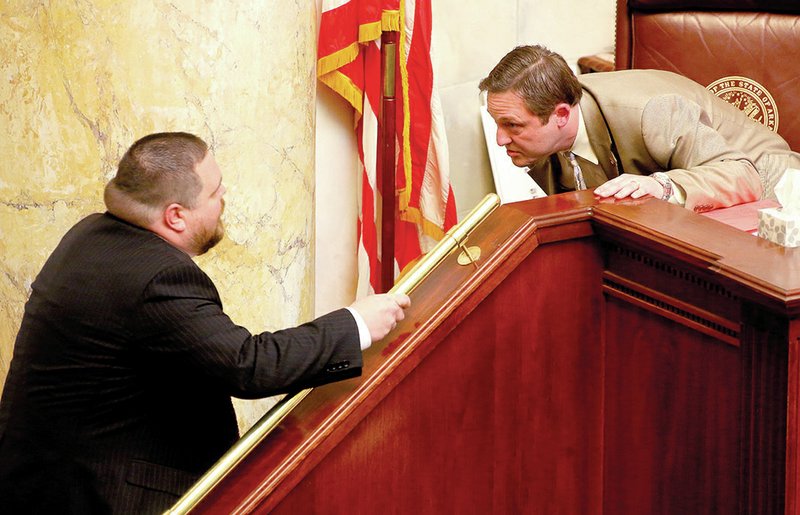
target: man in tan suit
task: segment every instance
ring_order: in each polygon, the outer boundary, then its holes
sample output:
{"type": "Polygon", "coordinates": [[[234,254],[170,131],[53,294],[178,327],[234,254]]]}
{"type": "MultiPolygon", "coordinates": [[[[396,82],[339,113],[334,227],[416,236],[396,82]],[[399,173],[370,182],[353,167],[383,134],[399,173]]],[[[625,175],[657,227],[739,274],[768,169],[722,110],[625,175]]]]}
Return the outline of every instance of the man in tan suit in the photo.
{"type": "Polygon", "coordinates": [[[488,110],[497,123],[497,144],[505,147],[515,166],[529,166],[529,173],[548,194],[595,187],[595,193],[601,197],[638,198],[649,195],[676,203],[699,212],[774,197],[774,186],[787,167],[800,168],[800,154],[793,152],[782,138],[690,79],[669,72],[653,70],[628,70],[576,76],[561,56],[541,46],[519,46],[507,54],[480,84],[480,90],[488,92],[488,110]]]}

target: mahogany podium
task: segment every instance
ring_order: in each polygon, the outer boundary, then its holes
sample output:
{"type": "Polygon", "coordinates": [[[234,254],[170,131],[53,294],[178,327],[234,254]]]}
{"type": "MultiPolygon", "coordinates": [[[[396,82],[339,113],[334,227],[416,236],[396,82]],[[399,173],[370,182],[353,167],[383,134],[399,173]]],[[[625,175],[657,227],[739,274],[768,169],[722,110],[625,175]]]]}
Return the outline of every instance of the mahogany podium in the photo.
{"type": "Polygon", "coordinates": [[[245,454],[239,456],[177,513],[467,514],[665,514],[798,513],[798,394],[800,390],[800,249],[787,249],[657,199],[619,203],[597,201],[590,192],[576,192],[496,207],[463,232],[415,286],[406,318],[387,338],[366,352],[363,377],[304,392],[290,411],[245,454]]]}

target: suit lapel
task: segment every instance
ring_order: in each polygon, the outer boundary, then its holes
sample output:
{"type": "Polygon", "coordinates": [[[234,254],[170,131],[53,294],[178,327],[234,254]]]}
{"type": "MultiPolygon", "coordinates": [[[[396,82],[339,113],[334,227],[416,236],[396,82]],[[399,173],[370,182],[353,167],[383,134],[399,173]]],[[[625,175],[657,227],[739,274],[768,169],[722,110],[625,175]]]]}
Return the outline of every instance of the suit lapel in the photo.
{"type": "Polygon", "coordinates": [[[561,172],[563,164],[559,162],[559,154],[554,154],[537,162],[528,168],[528,175],[549,195],[560,193],[565,191],[560,185],[560,180],[563,175],[561,172]]]}
{"type": "MultiPolygon", "coordinates": [[[[528,174],[548,195],[576,190],[573,166],[562,151],[540,161],[528,168],[528,174]]],[[[599,166],[579,156],[575,156],[582,171],[587,188],[594,188],[608,180],[603,169],[599,166]]]]}
{"type": "Polygon", "coordinates": [[[612,149],[614,144],[610,133],[598,104],[588,90],[583,89],[583,95],[580,102],[580,106],[590,143],[597,157],[604,176],[599,184],[618,176],[621,172],[618,159],[612,149]]]}

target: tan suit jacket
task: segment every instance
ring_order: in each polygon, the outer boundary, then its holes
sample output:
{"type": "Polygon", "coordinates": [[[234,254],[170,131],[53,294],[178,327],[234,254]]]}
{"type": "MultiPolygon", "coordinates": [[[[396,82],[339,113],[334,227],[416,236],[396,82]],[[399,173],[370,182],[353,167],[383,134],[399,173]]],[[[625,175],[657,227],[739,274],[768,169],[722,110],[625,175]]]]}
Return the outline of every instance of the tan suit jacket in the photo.
{"type": "MultiPolygon", "coordinates": [[[[584,91],[580,105],[589,138],[602,170],[588,172],[587,187],[594,187],[621,173],[647,175],[664,170],[685,193],[686,207],[699,212],[756,200],[762,197],[774,198],[774,186],[787,167],[800,168],[800,154],[793,152],[782,138],[690,79],[670,72],[651,70],[626,70],[620,71],[579,75],[584,91]]],[[[574,189],[571,167],[561,156],[553,156],[531,168],[530,174],[548,193],[574,189]]]]}

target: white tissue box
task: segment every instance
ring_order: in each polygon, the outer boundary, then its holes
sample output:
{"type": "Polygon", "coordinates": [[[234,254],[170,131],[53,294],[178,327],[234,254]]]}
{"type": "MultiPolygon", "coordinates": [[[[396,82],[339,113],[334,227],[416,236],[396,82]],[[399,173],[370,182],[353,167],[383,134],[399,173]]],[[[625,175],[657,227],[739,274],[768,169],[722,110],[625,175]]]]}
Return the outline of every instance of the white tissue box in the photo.
{"type": "Polygon", "coordinates": [[[758,236],[786,247],[796,247],[800,246],[800,215],[796,214],[787,214],[780,208],[767,208],[758,210],[758,236]]]}

